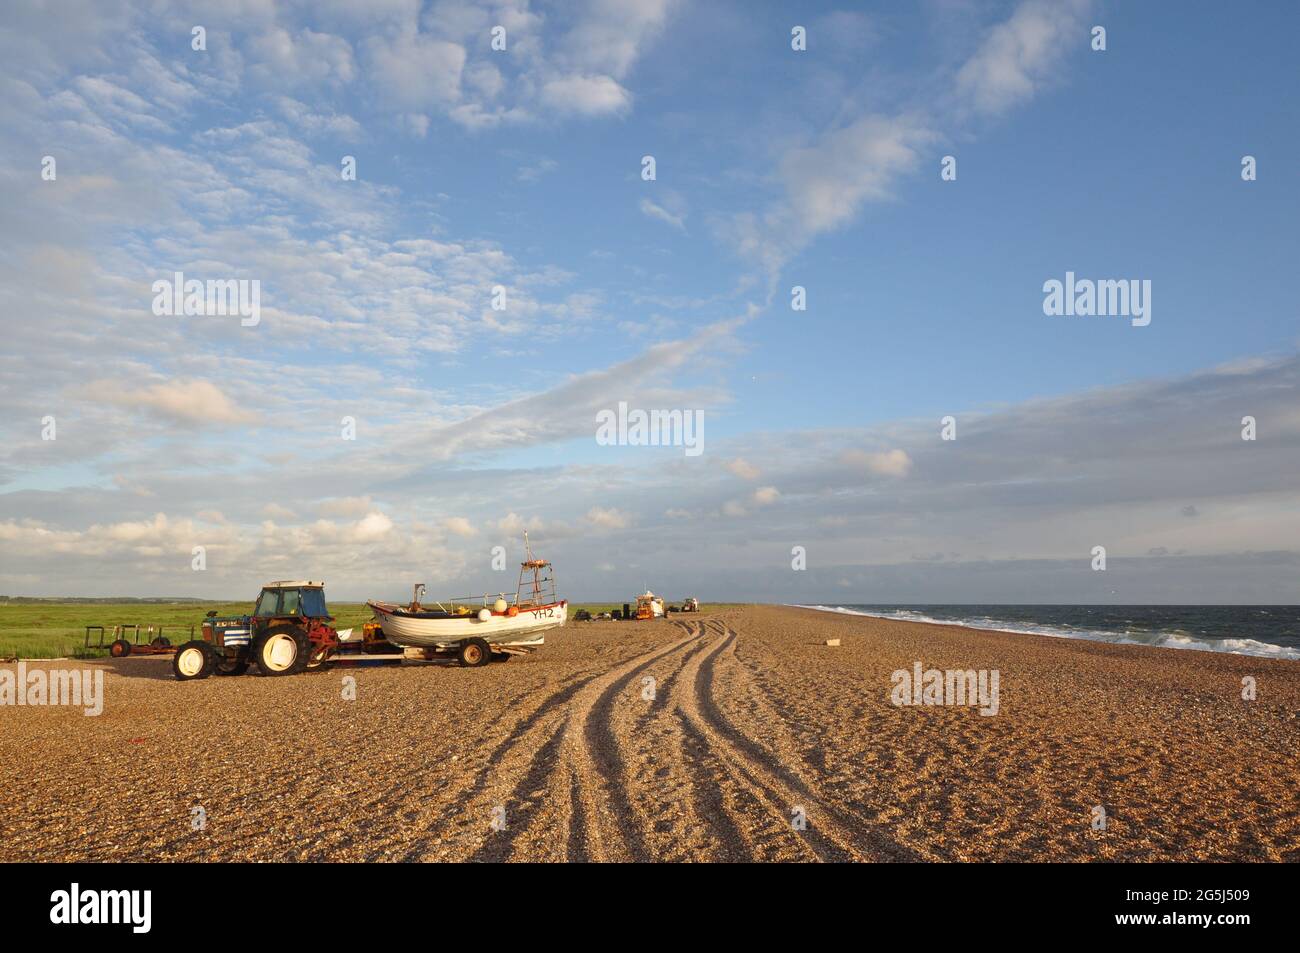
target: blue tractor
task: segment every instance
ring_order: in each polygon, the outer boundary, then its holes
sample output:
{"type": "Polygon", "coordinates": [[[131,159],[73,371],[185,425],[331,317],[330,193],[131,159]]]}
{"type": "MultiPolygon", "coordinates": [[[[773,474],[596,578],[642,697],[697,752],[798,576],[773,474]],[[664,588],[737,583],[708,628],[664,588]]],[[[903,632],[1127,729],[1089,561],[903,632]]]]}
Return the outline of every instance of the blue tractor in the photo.
{"type": "Polygon", "coordinates": [[[200,679],[212,675],[241,675],[253,664],[265,676],[288,675],[324,666],[339,644],[338,636],[326,606],[323,582],[303,581],[278,581],[263,586],[251,615],[218,617],[215,609],[209,612],[202,625],[202,639],[187,642],[178,649],[173,659],[173,673],[178,680],[200,679]]]}

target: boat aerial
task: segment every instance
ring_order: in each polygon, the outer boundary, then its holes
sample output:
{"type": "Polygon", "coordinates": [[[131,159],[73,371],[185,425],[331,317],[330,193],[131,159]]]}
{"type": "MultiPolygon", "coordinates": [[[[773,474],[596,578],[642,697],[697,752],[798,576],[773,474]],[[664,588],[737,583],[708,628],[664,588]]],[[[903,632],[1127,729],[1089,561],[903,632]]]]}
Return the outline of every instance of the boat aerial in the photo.
{"type": "Polygon", "coordinates": [[[564,625],[567,618],[567,600],[558,599],[552,564],[548,561],[534,558],[525,535],[526,560],[522,562],[517,590],[513,595],[501,592],[494,601],[488,594],[481,597],[462,597],[429,605],[422,603],[424,584],[415,584],[412,602],[406,606],[376,601],[367,603],[388,642],[404,647],[443,650],[452,650],[468,639],[481,639],[493,647],[530,651],[544,644],[544,630],[564,625]]]}

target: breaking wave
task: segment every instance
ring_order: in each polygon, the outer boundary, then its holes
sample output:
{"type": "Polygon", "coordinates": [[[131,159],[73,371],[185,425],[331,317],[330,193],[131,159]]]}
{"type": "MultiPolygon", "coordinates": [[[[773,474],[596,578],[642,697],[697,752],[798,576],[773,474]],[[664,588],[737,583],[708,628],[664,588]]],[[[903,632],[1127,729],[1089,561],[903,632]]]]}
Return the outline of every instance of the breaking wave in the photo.
{"type": "Polygon", "coordinates": [[[1230,618],[1197,619],[1197,615],[1242,613],[1238,626],[1254,630],[1262,624],[1258,616],[1288,611],[1288,607],[1047,607],[1025,606],[1006,607],[1007,612],[980,612],[962,613],[962,607],[937,607],[912,608],[852,605],[800,605],[798,607],[858,616],[1102,642],[1215,652],[1300,661],[1300,645],[1294,636],[1279,633],[1276,641],[1191,630],[1232,626],[1230,618]],[[1068,616],[1102,615],[1103,619],[1067,621],[1068,616]]]}

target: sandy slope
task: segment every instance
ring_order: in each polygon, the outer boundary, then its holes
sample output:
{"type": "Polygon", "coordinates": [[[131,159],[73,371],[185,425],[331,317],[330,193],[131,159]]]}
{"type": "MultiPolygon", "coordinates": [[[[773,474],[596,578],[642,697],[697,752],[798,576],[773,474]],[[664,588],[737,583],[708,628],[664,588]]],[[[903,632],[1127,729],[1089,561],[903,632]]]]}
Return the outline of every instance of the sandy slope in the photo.
{"type": "Polygon", "coordinates": [[[0,708],[0,860],[109,859],[569,860],[1300,859],[1300,663],[1080,642],[757,606],[665,622],[571,624],[534,656],[476,670],[447,666],[343,671],[270,680],[254,676],[179,684],[158,659],[110,661],[105,712],[94,719],[66,709],[0,708]],[[1000,670],[1002,707],[992,718],[961,707],[900,708],[890,704],[890,674],[919,660],[927,667],[1000,670]],[[1240,699],[1242,675],[1258,679],[1258,700],[1240,699]],[[1091,810],[1100,803],[1109,815],[1106,831],[1093,831],[1091,810]],[[340,697],[343,674],[357,677],[357,700],[340,697]],[[191,829],[194,806],[206,810],[206,830],[191,829]],[[803,831],[791,824],[797,808],[808,821],[803,831]]]}

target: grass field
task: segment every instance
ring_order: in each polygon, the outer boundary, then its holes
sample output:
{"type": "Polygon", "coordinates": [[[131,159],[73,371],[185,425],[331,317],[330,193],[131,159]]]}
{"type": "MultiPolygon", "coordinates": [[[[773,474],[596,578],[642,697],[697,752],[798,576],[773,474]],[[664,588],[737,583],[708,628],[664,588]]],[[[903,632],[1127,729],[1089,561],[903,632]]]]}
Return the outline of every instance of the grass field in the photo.
{"type": "MultiPolygon", "coordinates": [[[[199,626],[208,610],[216,609],[219,614],[243,614],[251,611],[251,602],[116,603],[10,602],[0,604],[0,658],[101,657],[106,651],[84,649],[86,625],[103,625],[110,634],[105,636],[105,643],[111,640],[111,627],[121,624],[162,625],[166,636],[174,645],[189,639],[189,626],[194,625],[195,637],[199,637],[199,626]]],[[[364,604],[330,604],[340,628],[359,625],[371,617],[364,604]]],[[[92,644],[99,640],[96,633],[92,638],[92,644]]]]}
{"type": "MultiPolygon", "coordinates": [[[[189,626],[194,625],[195,637],[199,637],[199,626],[207,611],[214,609],[221,615],[251,612],[252,603],[210,602],[154,603],[130,602],[51,602],[0,602],[0,659],[14,658],[98,657],[107,654],[105,650],[84,648],[86,625],[103,625],[107,631],[105,645],[110,641],[112,627],[119,624],[162,625],[166,635],[175,646],[189,638],[189,626]]],[[[335,615],[337,628],[357,627],[372,618],[364,603],[331,603],[328,608],[335,615]]],[[[570,615],[584,607],[593,614],[621,608],[622,604],[570,604],[570,615]]],[[[99,640],[97,632],[92,638],[92,645],[99,640]]]]}

